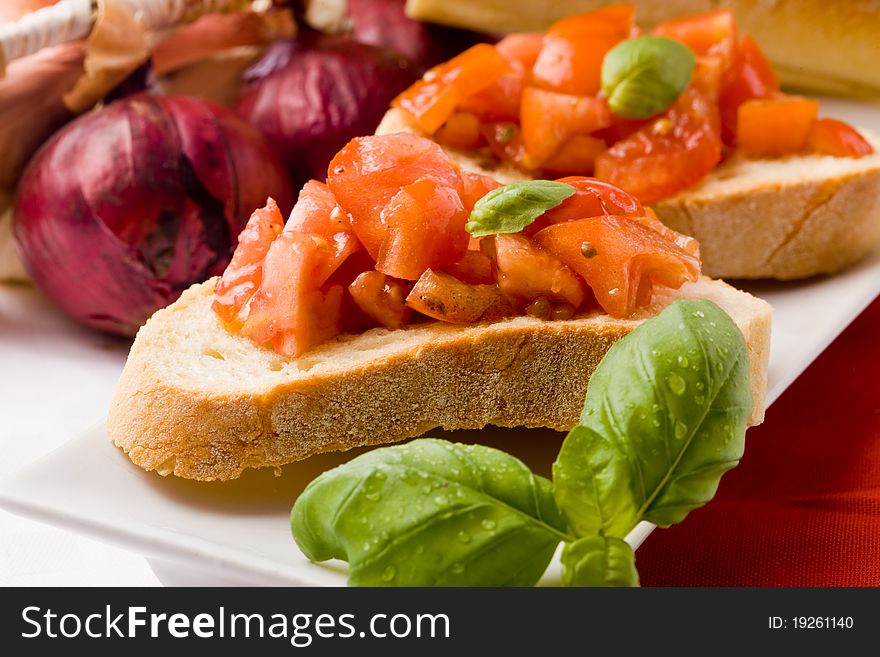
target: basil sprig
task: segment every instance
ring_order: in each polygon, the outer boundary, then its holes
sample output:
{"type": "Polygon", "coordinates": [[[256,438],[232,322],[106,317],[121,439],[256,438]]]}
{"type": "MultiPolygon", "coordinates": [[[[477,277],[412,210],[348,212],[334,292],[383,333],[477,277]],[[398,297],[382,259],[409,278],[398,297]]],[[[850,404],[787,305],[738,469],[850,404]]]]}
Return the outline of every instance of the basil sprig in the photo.
{"type": "Polygon", "coordinates": [[[575,188],[568,184],[545,180],[532,180],[508,184],[489,192],[476,203],[465,228],[474,238],[495,234],[518,233],[547,211],[556,207],[576,192],[575,188]]]}
{"type": "Polygon", "coordinates": [[[528,586],[537,582],[561,541],[564,585],[634,586],[639,584],[634,552],[624,538],[642,519],[666,527],[713,498],[722,474],[737,464],[743,453],[746,424],[752,408],[747,348],[741,332],[723,310],[707,300],[675,302],[611,348],[591,378],[581,421],[568,435],[553,466],[553,483],[533,474],[522,462],[498,450],[426,439],[370,452],[313,480],[294,505],[292,516],[293,535],[306,556],[315,561],[337,558],[349,561],[351,585],[395,585],[528,586]]]}
{"type": "Polygon", "coordinates": [[[693,51],[681,42],[663,36],[644,36],[622,41],[605,55],[601,71],[601,86],[612,112],[621,117],[636,119],[650,118],[668,109],[682,93],[691,80],[696,61],[693,51]]]}
{"type": "Polygon", "coordinates": [[[292,526],[295,539],[307,557],[316,561],[337,558],[350,562],[349,584],[363,586],[469,586],[492,585],[532,586],[544,572],[560,540],[572,540],[552,495],[550,481],[533,474],[525,464],[504,452],[483,446],[455,444],[437,439],[419,439],[408,444],[371,451],[318,477],[305,489],[292,510],[292,526]]]}

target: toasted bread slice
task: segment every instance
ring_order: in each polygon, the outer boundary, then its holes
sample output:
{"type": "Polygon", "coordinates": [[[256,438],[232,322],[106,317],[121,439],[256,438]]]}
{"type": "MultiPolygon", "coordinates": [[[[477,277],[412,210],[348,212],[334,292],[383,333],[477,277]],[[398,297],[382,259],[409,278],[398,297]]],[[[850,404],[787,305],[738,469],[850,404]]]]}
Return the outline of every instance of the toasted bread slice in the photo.
{"type": "MultiPolygon", "coordinates": [[[[238,477],[245,468],[278,466],[322,452],[400,441],[439,427],[446,429],[480,428],[486,425],[541,427],[567,430],[578,421],[589,377],[613,342],[630,332],[642,320],[616,320],[600,313],[549,323],[528,316],[464,327],[434,322],[399,330],[374,329],[358,336],[344,336],[291,361],[226,331],[211,308],[215,279],[188,289],[176,303],[158,312],[139,331],[117,389],[108,420],[109,436],[141,468],[198,480],[226,480],[238,477]]],[[[748,343],[754,408],[751,423],[759,423],[763,418],[770,333],[770,305],[723,283],[704,278],[679,290],[658,290],[651,308],[643,310],[642,319],[680,298],[708,298],[722,307],[740,327],[748,343]]]]}
{"type": "MultiPolygon", "coordinates": [[[[696,186],[653,206],[661,220],[675,230],[696,237],[700,243],[703,273],[714,278],[741,279],[795,279],[842,270],[868,255],[880,241],[880,136],[861,130],[878,152],[864,158],[842,158],[814,155],[801,155],[782,158],[750,159],[737,155],[724,162],[696,186]]],[[[484,152],[470,153],[447,149],[462,167],[488,174],[505,183],[529,178],[527,174],[500,162],[484,152]]],[[[419,132],[399,109],[390,109],[376,133],[419,132]]]]}

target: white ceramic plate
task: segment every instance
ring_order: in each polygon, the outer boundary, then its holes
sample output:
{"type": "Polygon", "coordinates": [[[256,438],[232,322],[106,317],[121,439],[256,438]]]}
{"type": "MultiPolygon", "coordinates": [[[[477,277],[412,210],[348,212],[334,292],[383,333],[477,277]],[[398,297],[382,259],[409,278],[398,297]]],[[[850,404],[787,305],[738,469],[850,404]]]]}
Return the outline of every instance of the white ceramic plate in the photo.
{"type": "MultiPolygon", "coordinates": [[[[314,476],[360,452],[324,455],[285,467],[278,478],[270,471],[249,472],[236,482],[208,484],[166,479],[142,471],[111,445],[102,427],[97,427],[0,483],[0,507],[128,548],[148,556],[159,578],[171,584],[338,585],[345,584],[345,563],[315,565],[306,560],[290,537],[287,519],[294,498],[314,476]]],[[[751,284],[743,287],[770,302],[775,309],[771,348],[767,403],[772,403],[880,291],[880,252],[858,266],[838,276],[788,284],[751,284]]],[[[529,463],[537,471],[546,475],[563,436],[552,431],[492,428],[478,432],[432,433],[465,442],[477,442],[505,448],[529,463]]],[[[828,100],[822,102],[823,113],[880,131],[880,112],[875,104],[828,100]]],[[[651,526],[643,523],[627,538],[636,548],[651,531],[651,526]]],[[[558,576],[558,568],[552,565],[544,581],[552,584],[558,576]]]]}
{"type": "MultiPolygon", "coordinates": [[[[344,585],[344,564],[315,565],[306,560],[290,537],[287,518],[293,501],[305,485],[319,473],[354,456],[356,452],[323,455],[283,468],[281,477],[268,470],[247,472],[239,481],[208,484],[161,477],[143,472],[112,446],[102,428],[97,427],[20,472],[0,482],[0,505],[11,511],[121,545],[151,557],[160,579],[178,584],[239,583],[257,585],[344,585]]],[[[768,401],[772,403],[824,348],[880,293],[880,252],[857,267],[838,276],[793,284],[765,284],[751,288],[775,308],[769,376],[768,401]]],[[[536,471],[547,474],[563,435],[552,431],[490,428],[483,431],[466,431],[447,434],[456,440],[500,446],[528,462],[536,471]]],[[[651,529],[646,525],[638,527],[629,538],[636,547],[651,529]]],[[[544,580],[551,584],[559,574],[552,566],[544,580]]]]}

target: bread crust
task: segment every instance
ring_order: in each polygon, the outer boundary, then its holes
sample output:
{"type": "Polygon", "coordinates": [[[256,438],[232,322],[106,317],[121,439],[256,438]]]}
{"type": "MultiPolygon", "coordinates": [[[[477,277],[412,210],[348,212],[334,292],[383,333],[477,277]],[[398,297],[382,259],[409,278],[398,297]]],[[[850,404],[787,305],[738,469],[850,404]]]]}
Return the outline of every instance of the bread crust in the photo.
{"type": "MultiPolygon", "coordinates": [[[[696,237],[700,243],[704,274],[715,278],[738,279],[772,278],[782,280],[800,279],[819,274],[831,274],[851,266],[872,252],[880,240],[880,164],[874,167],[821,180],[809,179],[798,182],[782,182],[766,181],[731,192],[706,192],[712,181],[657,204],[654,208],[660,220],[677,231],[696,237]]],[[[724,175],[727,168],[722,167],[711,175],[715,178],[724,175]]]]}
{"type": "MultiPolygon", "coordinates": [[[[185,354],[176,331],[182,322],[200,323],[201,343],[253,359],[268,353],[243,338],[228,334],[210,310],[214,279],[189,289],[175,304],[156,313],[138,333],[118,386],[108,419],[109,436],[136,464],[147,470],[198,480],[226,480],[238,477],[245,468],[278,466],[323,452],[400,441],[434,429],[475,429],[490,425],[568,429],[577,422],[590,376],[613,342],[628,334],[640,322],[597,315],[552,323],[524,318],[465,328],[434,323],[410,329],[379,332],[390,346],[343,367],[279,378],[267,383],[226,388],[197,373],[200,354],[185,354]],[[163,353],[180,352],[178,372],[161,361],[163,353]]],[[[709,298],[722,305],[740,326],[749,347],[754,407],[751,423],[763,420],[771,310],[768,304],[719,282],[705,279],[680,291],[671,291],[656,298],[658,308],[684,296],[709,298]]],[[[325,362],[358,353],[371,338],[367,334],[318,350],[312,360],[325,362]]]]}
{"type": "MultiPolygon", "coordinates": [[[[653,206],[661,220],[675,230],[696,237],[700,243],[703,273],[713,278],[790,280],[837,272],[856,263],[874,250],[880,242],[880,138],[869,131],[862,131],[879,153],[859,159],[808,156],[755,160],[735,156],[717,168],[698,185],[653,206]]],[[[446,148],[462,167],[490,175],[505,183],[530,178],[527,174],[482,153],[470,153],[446,148]]],[[[377,130],[377,135],[398,132],[419,132],[399,109],[390,109],[377,130]]]]}

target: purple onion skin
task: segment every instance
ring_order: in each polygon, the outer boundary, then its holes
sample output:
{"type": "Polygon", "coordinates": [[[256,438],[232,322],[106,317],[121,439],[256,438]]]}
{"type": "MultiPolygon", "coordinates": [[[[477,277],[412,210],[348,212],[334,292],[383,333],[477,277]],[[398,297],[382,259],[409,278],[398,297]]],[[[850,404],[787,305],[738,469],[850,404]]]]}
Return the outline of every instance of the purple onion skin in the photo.
{"type": "Polygon", "coordinates": [[[171,303],[190,285],[221,273],[228,263],[238,237],[252,211],[273,195],[286,212],[292,205],[291,189],[282,168],[259,132],[229,110],[201,100],[141,94],[119,101],[72,121],[40,149],[22,176],[16,199],[14,233],[18,249],[35,284],[70,316],[97,330],[131,337],[154,311],[171,303]]]}
{"type": "Polygon", "coordinates": [[[414,20],[403,13],[407,0],[348,0],[348,14],[351,25],[351,35],[354,40],[376,46],[385,46],[404,55],[426,70],[449,59],[476,44],[489,39],[486,35],[414,20]]]}
{"type": "Polygon", "coordinates": [[[419,78],[420,70],[405,58],[390,50],[358,43],[339,37],[315,37],[297,42],[281,42],[270,48],[245,77],[251,80],[236,104],[236,110],[251,123],[260,129],[285,165],[294,189],[298,189],[309,179],[325,180],[328,162],[351,138],[373,133],[393,98],[419,78]]]}

